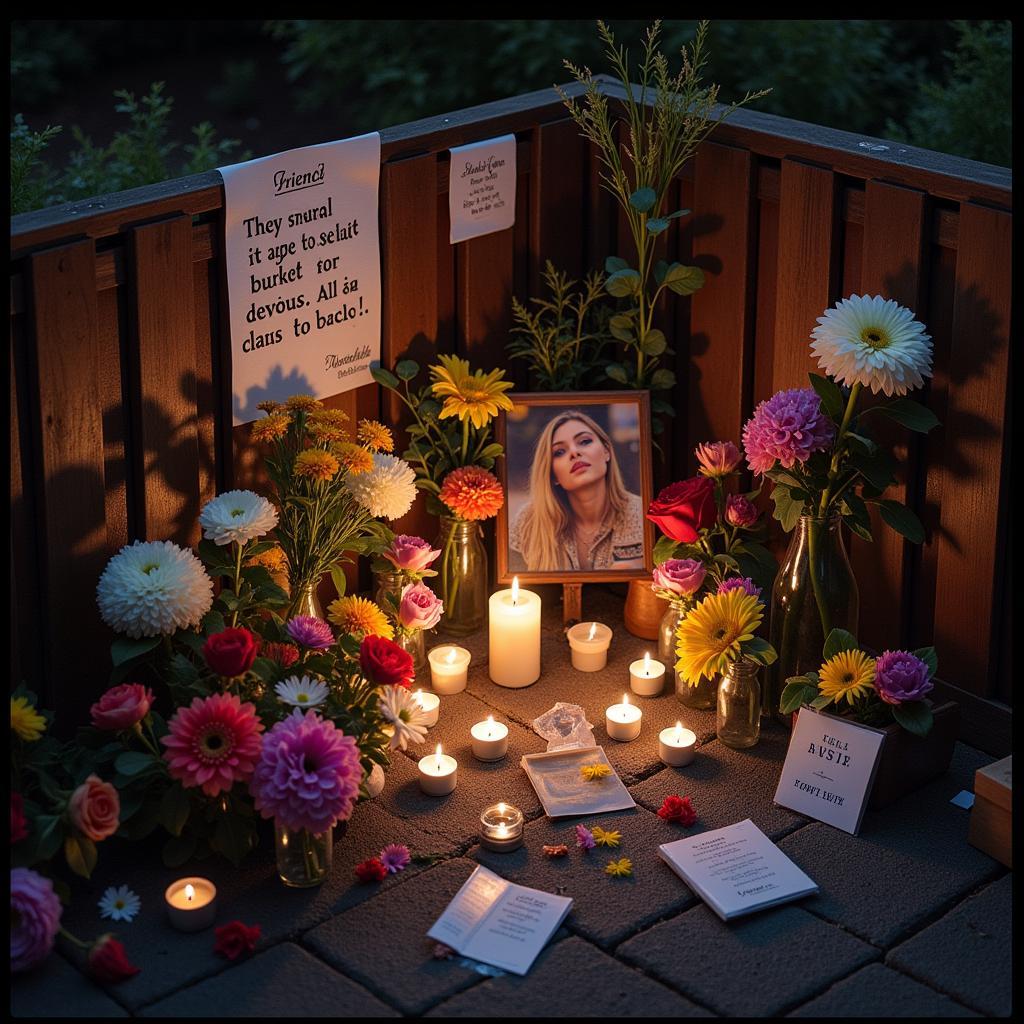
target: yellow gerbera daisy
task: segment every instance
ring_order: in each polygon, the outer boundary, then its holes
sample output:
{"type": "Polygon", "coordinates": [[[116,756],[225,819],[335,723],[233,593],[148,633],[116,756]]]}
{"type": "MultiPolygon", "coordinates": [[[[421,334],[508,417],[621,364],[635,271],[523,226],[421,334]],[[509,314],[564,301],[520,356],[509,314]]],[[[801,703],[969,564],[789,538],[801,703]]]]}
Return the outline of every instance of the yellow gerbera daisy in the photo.
{"type": "Polygon", "coordinates": [[[357,437],[360,442],[373,451],[379,451],[389,453],[394,450],[394,441],[391,431],[378,421],[365,419],[359,422],[357,437]]]}
{"type": "Polygon", "coordinates": [[[345,439],[348,435],[344,425],[349,419],[348,415],[342,410],[317,409],[310,414],[307,420],[307,428],[314,439],[318,441],[339,441],[345,439]]]}
{"type": "Polygon", "coordinates": [[[831,697],[837,705],[845,697],[850,705],[858,698],[867,695],[871,690],[875,676],[875,661],[860,650],[848,650],[839,653],[824,663],[820,669],[818,687],[821,695],[831,697]]]}
{"type": "Polygon", "coordinates": [[[288,569],[287,557],[281,548],[275,547],[247,559],[245,565],[250,566],[262,566],[268,569],[272,574],[287,573],[288,569]]]}
{"type": "Polygon", "coordinates": [[[269,442],[284,436],[291,422],[290,417],[282,413],[275,412],[254,423],[251,430],[251,439],[255,442],[269,442]]]}
{"type": "Polygon", "coordinates": [[[596,825],[591,831],[595,842],[599,845],[609,847],[617,847],[621,839],[621,833],[617,830],[605,830],[596,825]]]}
{"type": "Polygon", "coordinates": [[[380,636],[389,639],[393,639],[394,633],[393,627],[380,607],[370,600],[356,596],[339,597],[328,606],[328,619],[341,629],[361,640],[368,635],[380,636]]]}
{"type": "Polygon", "coordinates": [[[687,614],[677,631],[677,670],[688,683],[695,686],[702,676],[710,677],[725,670],[729,663],[737,659],[741,653],[741,642],[752,638],[763,617],[763,604],[755,597],[740,589],[734,589],[725,593],[709,595],[687,614]]]}
{"type": "Polygon", "coordinates": [[[314,448],[301,451],[296,457],[294,467],[294,472],[297,477],[304,477],[324,481],[329,481],[336,475],[340,467],[338,459],[329,452],[314,448]]]}
{"type": "Polygon", "coordinates": [[[297,394],[288,398],[285,403],[287,408],[294,411],[309,411],[322,408],[322,402],[313,396],[308,394],[297,394]]]}
{"type": "Polygon", "coordinates": [[[340,463],[350,475],[357,475],[371,471],[374,467],[373,454],[368,450],[353,442],[344,442],[334,445],[331,449],[340,463]]]}
{"type": "Polygon", "coordinates": [[[484,428],[500,409],[511,410],[514,404],[504,392],[513,388],[515,384],[504,380],[504,370],[496,369],[485,375],[482,371],[471,372],[469,362],[458,357],[440,355],[441,366],[431,366],[430,371],[433,379],[432,388],[434,396],[445,399],[439,418],[458,416],[461,422],[467,419],[477,428],[484,428]]]}
{"type": "Polygon", "coordinates": [[[23,741],[30,742],[38,740],[46,729],[46,719],[40,715],[26,697],[19,697],[10,699],[10,708],[11,730],[17,734],[23,741]]]}
{"type": "Polygon", "coordinates": [[[629,858],[623,857],[618,860],[614,860],[609,862],[604,869],[606,873],[613,877],[628,877],[632,875],[632,863],[629,858]]]}

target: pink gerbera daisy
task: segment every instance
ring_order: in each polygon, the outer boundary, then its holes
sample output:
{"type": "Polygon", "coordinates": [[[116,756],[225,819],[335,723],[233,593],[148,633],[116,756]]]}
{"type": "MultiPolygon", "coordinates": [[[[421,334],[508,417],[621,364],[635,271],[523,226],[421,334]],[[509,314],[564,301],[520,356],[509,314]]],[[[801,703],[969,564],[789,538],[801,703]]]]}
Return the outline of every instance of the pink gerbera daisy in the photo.
{"type": "Polygon", "coordinates": [[[167,749],[164,756],[168,763],[171,776],[180,780],[185,788],[201,787],[205,794],[212,797],[223,791],[229,791],[234,783],[247,781],[253,774],[261,749],[260,733],[264,727],[256,715],[255,707],[250,703],[242,703],[236,695],[215,694],[206,698],[195,697],[190,706],[180,708],[168,724],[169,734],[161,738],[167,749]]]}

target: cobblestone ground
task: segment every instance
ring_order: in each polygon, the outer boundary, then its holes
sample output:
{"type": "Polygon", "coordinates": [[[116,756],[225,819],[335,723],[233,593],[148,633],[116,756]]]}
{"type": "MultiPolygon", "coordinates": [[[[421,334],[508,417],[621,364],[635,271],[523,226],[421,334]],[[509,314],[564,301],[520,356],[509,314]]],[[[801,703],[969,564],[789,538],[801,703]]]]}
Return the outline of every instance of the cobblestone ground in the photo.
{"type": "Polygon", "coordinates": [[[486,636],[461,641],[474,655],[470,684],[463,694],[442,698],[440,722],[428,736],[460,761],[458,789],[437,800],[419,794],[415,764],[427,747],[395,755],[382,796],[358,807],[343,835],[336,833],[332,877],[316,891],[288,890],[276,878],[269,832],[252,858],[237,869],[215,859],[166,870],[155,850],[142,846],[104,849],[94,879],[78,887],[64,923],[80,937],[106,930],[95,905],[106,885],[128,883],[142,898],[142,910],[133,923],[113,926],[142,972],[117,986],[97,987],[81,973],[81,960],[64,945],[35,971],[14,979],[13,1016],[769,1016],[1008,1016],[1011,1012],[1011,873],[966,842],[969,814],[949,802],[992,757],[959,743],[948,773],[881,812],[868,812],[856,838],[773,805],[772,798],[789,737],[782,727],[769,728],[751,751],[735,752],[716,741],[714,713],[683,710],[672,694],[642,700],[644,731],[634,743],[618,744],[605,736],[603,708],[620,699],[628,681],[628,664],[651,645],[624,632],[620,599],[594,588],[585,591],[585,615],[611,624],[616,633],[607,669],[595,674],[573,672],[553,601],[546,600],[542,679],[524,690],[500,689],[486,677],[486,636]],[[638,804],[635,809],[592,820],[622,831],[621,851],[635,863],[632,879],[612,879],[601,873],[605,857],[546,859],[541,844],[572,841],[573,821],[548,821],[518,762],[521,754],[545,748],[528,723],[559,700],[584,705],[596,736],[638,804]],[[515,881],[574,897],[573,911],[526,977],[484,975],[465,962],[435,960],[425,933],[478,862],[515,881]],[[720,921],[655,854],[657,844],[749,817],[821,886],[819,895],[727,924],[720,921]],[[171,880],[193,873],[211,877],[219,888],[218,923],[238,919],[263,929],[255,955],[233,964],[214,955],[212,930],[186,936],[171,929],[163,914],[163,891],[171,880]],[[482,851],[475,840],[479,812],[498,798],[518,804],[528,820],[525,847],[509,855],[482,851]],[[437,858],[371,886],[357,883],[352,868],[391,841],[437,858]],[[470,754],[469,727],[490,712],[510,725],[509,755],[501,762],[481,765],[470,754]],[[681,717],[701,740],[698,758],[686,769],[665,768],[657,758],[657,732],[681,717]],[[700,820],[688,831],[664,822],[654,812],[671,792],[691,796],[700,820]]]}

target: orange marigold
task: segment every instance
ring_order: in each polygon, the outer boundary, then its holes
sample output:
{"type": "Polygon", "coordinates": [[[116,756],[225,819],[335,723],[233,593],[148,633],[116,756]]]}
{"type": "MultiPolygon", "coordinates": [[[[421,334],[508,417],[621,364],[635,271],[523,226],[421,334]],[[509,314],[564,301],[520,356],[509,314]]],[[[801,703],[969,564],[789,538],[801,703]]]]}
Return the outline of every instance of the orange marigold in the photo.
{"type": "Polygon", "coordinates": [[[281,548],[275,547],[247,559],[245,563],[248,566],[262,566],[266,568],[273,574],[288,573],[288,563],[286,555],[281,548]]]}
{"type": "Polygon", "coordinates": [[[290,417],[281,413],[272,413],[265,418],[254,423],[251,430],[251,439],[255,442],[269,442],[281,438],[286,434],[291,422],[290,417]]]}
{"type": "Polygon", "coordinates": [[[494,516],[504,503],[504,494],[499,482],[489,471],[477,466],[466,466],[451,471],[445,478],[439,496],[440,500],[462,518],[468,520],[483,520],[494,516]]]}
{"type": "Polygon", "coordinates": [[[294,467],[295,476],[310,478],[323,481],[329,481],[336,475],[340,467],[338,459],[329,452],[314,448],[301,451],[296,457],[294,467]]]}
{"type": "Polygon", "coordinates": [[[335,410],[319,409],[311,412],[307,420],[307,428],[312,437],[317,441],[339,441],[347,438],[347,432],[343,425],[348,421],[348,416],[343,410],[335,410]]]}
{"type": "Polygon", "coordinates": [[[288,409],[295,411],[308,411],[322,408],[322,402],[313,396],[308,394],[297,394],[288,398],[285,404],[288,409]]]}
{"type": "Polygon", "coordinates": [[[393,437],[389,428],[374,420],[362,419],[359,424],[357,434],[358,440],[371,450],[389,453],[393,451],[394,447],[393,437]]]}
{"type": "Polygon", "coordinates": [[[368,472],[374,468],[373,456],[370,451],[352,442],[344,442],[332,446],[332,450],[341,465],[352,475],[357,475],[368,472]]]}
{"type": "Polygon", "coordinates": [[[276,412],[284,408],[281,403],[273,400],[266,400],[257,404],[257,408],[269,414],[276,412]]]}

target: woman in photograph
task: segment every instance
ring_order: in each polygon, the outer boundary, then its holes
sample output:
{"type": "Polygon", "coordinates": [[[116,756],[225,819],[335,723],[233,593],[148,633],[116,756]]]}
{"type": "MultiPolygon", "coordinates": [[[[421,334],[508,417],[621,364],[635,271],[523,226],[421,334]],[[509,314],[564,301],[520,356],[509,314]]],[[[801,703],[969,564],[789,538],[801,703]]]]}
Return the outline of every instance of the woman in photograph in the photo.
{"type": "Polygon", "coordinates": [[[601,427],[578,409],[557,414],[543,429],[535,446],[530,475],[529,501],[520,511],[509,529],[509,548],[522,556],[525,571],[541,572],[643,569],[644,565],[644,510],[641,497],[626,490],[611,440],[601,427]]]}

